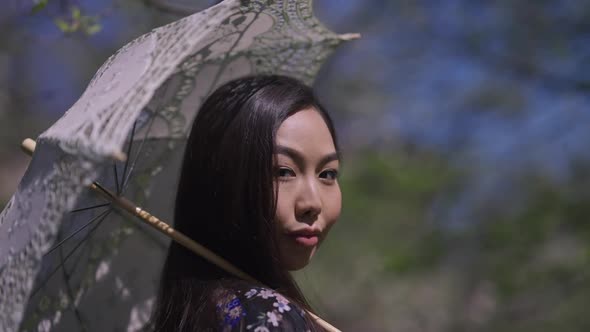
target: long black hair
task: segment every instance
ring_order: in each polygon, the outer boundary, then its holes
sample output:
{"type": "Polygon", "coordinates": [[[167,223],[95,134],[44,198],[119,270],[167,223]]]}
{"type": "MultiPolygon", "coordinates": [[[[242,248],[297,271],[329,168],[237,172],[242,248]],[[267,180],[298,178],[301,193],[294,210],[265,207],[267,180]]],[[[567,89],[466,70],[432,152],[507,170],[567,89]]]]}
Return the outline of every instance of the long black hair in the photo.
{"type": "MultiPolygon", "coordinates": [[[[310,306],[292,277],[279,261],[273,221],[276,211],[276,195],[272,186],[276,180],[273,163],[276,132],[281,123],[292,114],[311,107],[320,113],[332,135],[335,148],[339,151],[332,121],[313,93],[312,89],[295,79],[282,76],[266,75],[241,78],[224,84],[207,98],[195,118],[187,144],[177,193],[174,220],[176,229],[228,260],[263,284],[280,292],[304,308],[310,310],[310,306]]],[[[163,269],[159,291],[151,326],[157,331],[191,331],[215,327],[215,317],[211,317],[211,297],[216,286],[234,277],[179,245],[172,243],[163,269]]]]}

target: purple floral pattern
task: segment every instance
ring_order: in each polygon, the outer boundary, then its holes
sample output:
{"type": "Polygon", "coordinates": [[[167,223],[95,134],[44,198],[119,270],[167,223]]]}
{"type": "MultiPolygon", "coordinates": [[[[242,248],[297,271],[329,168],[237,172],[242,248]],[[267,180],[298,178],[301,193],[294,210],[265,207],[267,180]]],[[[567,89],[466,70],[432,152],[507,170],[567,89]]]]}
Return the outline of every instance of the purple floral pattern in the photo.
{"type": "Polygon", "coordinates": [[[235,289],[223,293],[216,305],[217,314],[219,319],[220,330],[225,331],[265,332],[284,331],[309,331],[311,328],[305,318],[305,311],[282,295],[274,290],[262,287],[252,286],[235,289]]]}

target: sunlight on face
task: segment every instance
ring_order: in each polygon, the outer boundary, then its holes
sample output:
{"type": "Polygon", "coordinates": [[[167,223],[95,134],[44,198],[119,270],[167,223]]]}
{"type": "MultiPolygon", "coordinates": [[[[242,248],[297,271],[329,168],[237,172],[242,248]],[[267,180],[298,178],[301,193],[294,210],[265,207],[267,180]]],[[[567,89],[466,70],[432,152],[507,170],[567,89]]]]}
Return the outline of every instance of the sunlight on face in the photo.
{"type": "Polygon", "coordinates": [[[278,223],[278,241],[280,258],[287,270],[297,270],[306,266],[329,231],[340,215],[341,205],[341,194],[337,178],[339,167],[339,162],[331,134],[322,116],[313,108],[308,108],[291,115],[281,125],[276,133],[275,174],[278,179],[277,185],[278,195],[275,219],[278,223]]]}

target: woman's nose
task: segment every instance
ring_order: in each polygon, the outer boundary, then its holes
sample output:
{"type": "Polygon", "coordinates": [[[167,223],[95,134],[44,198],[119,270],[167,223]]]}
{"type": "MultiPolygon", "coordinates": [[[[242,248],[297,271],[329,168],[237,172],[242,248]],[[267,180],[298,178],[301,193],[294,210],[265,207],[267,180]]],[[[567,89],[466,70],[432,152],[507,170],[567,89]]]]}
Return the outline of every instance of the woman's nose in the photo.
{"type": "Polygon", "coordinates": [[[303,182],[299,192],[297,196],[297,200],[295,206],[297,219],[302,222],[309,223],[313,223],[321,212],[322,208],[322,202],[321,200],[320,189],[317,185],[314,180],[308,180],[303,182]]]}

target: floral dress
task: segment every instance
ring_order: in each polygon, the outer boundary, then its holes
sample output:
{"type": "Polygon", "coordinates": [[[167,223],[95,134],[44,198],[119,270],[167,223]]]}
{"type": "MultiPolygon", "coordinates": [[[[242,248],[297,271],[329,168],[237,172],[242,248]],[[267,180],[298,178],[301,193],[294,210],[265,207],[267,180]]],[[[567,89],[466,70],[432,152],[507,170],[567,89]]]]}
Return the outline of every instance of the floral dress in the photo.
{"type": "Polygon", "coordinates": [[[306,313],[301,307],[291,302],[279,293],[271,289],[255,286],[249,286],[232,289],[226,289],[220,290],[216,297],[220,300],[216,303],[216,311],[220,327],[219,330],[225,332],[241,331],[248,332],[301,331],[309,331],[313,330],[305,317],[306,313]]]}

